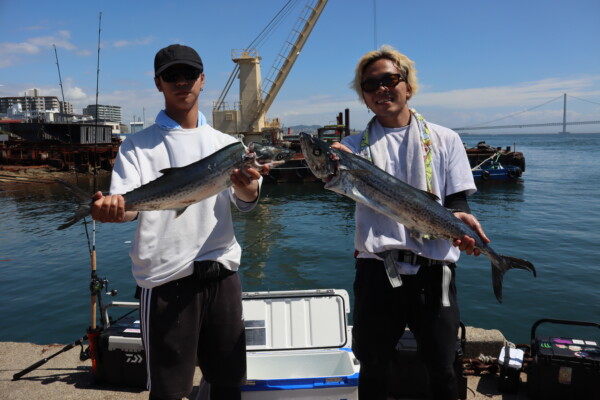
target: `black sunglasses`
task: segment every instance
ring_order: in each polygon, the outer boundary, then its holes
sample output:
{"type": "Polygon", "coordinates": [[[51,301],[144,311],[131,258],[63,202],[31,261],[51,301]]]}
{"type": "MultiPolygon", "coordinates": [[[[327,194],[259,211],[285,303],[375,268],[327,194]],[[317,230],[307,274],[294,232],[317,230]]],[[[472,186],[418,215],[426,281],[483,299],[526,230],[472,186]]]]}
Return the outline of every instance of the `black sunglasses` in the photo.
{"type": "Polygon", "coordinates": [[[362,81],[360,85],[362,90],[367,93],[371,93],[376,91],[382,86],[386,87],[389,89],[396,87],[401,81],[405,81],[407,79],[400,74],[386,74],[381,77],[377,78],[369,78],[362,81]]]}
{"type": "Polygon", "coordinates": [[[177,68],[170,68],[161,73],[160,75],[165,82],[171,83],[176,82],[181,75],[186,81],[193,81],[199,78],[201,71],[195,68],[183,68],[179,67],[177,68]]]}

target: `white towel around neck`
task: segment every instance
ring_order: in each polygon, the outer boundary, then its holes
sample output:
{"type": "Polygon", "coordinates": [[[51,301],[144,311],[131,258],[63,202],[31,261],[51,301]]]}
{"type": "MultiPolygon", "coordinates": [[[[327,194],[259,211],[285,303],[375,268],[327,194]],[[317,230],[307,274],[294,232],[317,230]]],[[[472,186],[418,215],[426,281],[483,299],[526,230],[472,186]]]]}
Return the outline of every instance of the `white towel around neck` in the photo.
{"type": "MultiPolygon", "coordinates": [[[[385,171],[416,188],[426,191],[427,186],[422,138],[416,118],[412,115],[409,126],[405,127],[406,131],[402,134],[403,127],[391,130],[384,128],[377,119],[371,124],[369,136],[371,156],[374,164],[385,171]],[[390,138],[395,132],[401,132],[402,143],[390,138]]],[[[435,188],[434,180],[436,179],[435,174],[432,175],[432,187],[435,188]]]]}

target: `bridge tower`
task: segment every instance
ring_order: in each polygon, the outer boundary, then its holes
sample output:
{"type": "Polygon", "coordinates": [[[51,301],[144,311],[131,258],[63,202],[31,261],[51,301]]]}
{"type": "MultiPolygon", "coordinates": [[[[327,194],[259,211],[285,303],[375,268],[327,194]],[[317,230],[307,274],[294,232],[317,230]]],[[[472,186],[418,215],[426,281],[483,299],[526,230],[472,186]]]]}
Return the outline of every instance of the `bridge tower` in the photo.
{"type": "Polygon", "coordinates": [[[566,121],[567,101],[567,95],[568,94],[564,93],[563,98],[563,127],[561,132],[558,133],[561,134],[567,134],[571,133],[566,131],[566,126],[567,122],[566,121]]]}

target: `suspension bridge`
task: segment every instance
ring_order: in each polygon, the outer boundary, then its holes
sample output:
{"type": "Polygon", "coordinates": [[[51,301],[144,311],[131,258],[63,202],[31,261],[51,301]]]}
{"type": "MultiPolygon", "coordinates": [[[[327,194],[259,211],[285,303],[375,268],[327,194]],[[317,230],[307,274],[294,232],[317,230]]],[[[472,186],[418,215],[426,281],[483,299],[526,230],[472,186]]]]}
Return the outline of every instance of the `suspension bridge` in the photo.
{"type": "Polygon", "coordinates": [[[567,122],[567,96],[593,104],[600,105],[599,103],[579,98],[572,96],[568,96],[566,93],[561,96],[552,99],[539,105],[526,110],[511,114],[488,122],[470,126],[457,128],[453,128],[454,131],[463,132],[476,130],[501,129],[514,129],[538,127],[546,127],[561,126],[563,130],[557,133],[561,134],[569,133],[567,130],[567,126],[591,125],[600,125],[600,120],[567,122]],[[534,110],[563,97],[563,115],[562,122],[535,123],[527,124],[494,125],[487,125],[534,110]]]}

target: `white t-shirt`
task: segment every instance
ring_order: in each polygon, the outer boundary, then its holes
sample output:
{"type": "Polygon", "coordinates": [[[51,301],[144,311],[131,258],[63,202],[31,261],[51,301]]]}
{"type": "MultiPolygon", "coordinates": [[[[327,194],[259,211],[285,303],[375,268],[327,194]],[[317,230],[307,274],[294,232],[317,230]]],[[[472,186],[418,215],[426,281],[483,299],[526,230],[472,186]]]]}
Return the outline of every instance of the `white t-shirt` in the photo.
{"type": "MultiPolygon", "coordinates": [[[[145,211],[139,213],[137,230],[129,253],[132,261],[132,274],[140,287],[151,288],[192,274],[194,260],[212,260],[220,262],[227,268],[234,271],[238,269],[241,257],[241,248],[235,239],[230,206],[231,201],[242,211],[249,211],[257,203],[243,203],[232,193],[234,189],[230,188],[203,201],[190,205],[177,219],[175,210],[145,211]]],[[[218,131],[207,125],[191,129],[169,129],[158,124],[154,124],[126,139],[121,145],[113,170],[110,190],[111,194],[124,194],[161,176],[160,170],[173,167],[183,167],[207,156],[236,141],[234,137],[218,131]]]]}
{"type": "MultiPolygon", "coordinates": [[[[355,239],[355,248],[359,253],[358,257],[382,259],[375,254],[394,249],[408,249],[423,257],[450,262],[457,262],[461,251],[448,241],[443,239],[427,240],[422,244],[412,238],[409,231],[400,223],[364,205],[357,203],[355,213],[356,226],[355,239]]],[[[448,195],[464,191],[471,195],[476,189],[468,159],[459,135],[450,129],[427,122],[431,135],[432,167],[434,176],[432,180],[433,192],[442,200],[448,195]]],[[[384,141],[378,148],[388,150],[374,154],[372,158],[383,157],[379,163],[385,171],[407,183],[406,161],[409,143],[416,143],[407,139],[406,135],[420,135],[414,116],[409,128],[405,127],[391,129],[385,128],[369,132],[371,144],[380,139],[384,141]]],[[[341,142],[351,149],[355,154],[359,153],[362,134],[345,137],[341,142]]],[[[415,274],[419,267],[405,263],[399,263],[401,274],[415,274]]],[[[415,157],[413,162],[424,163],[423,159],[415,157]]],[[[420,144],[420,137],[416,142],[420,144]]]]}

